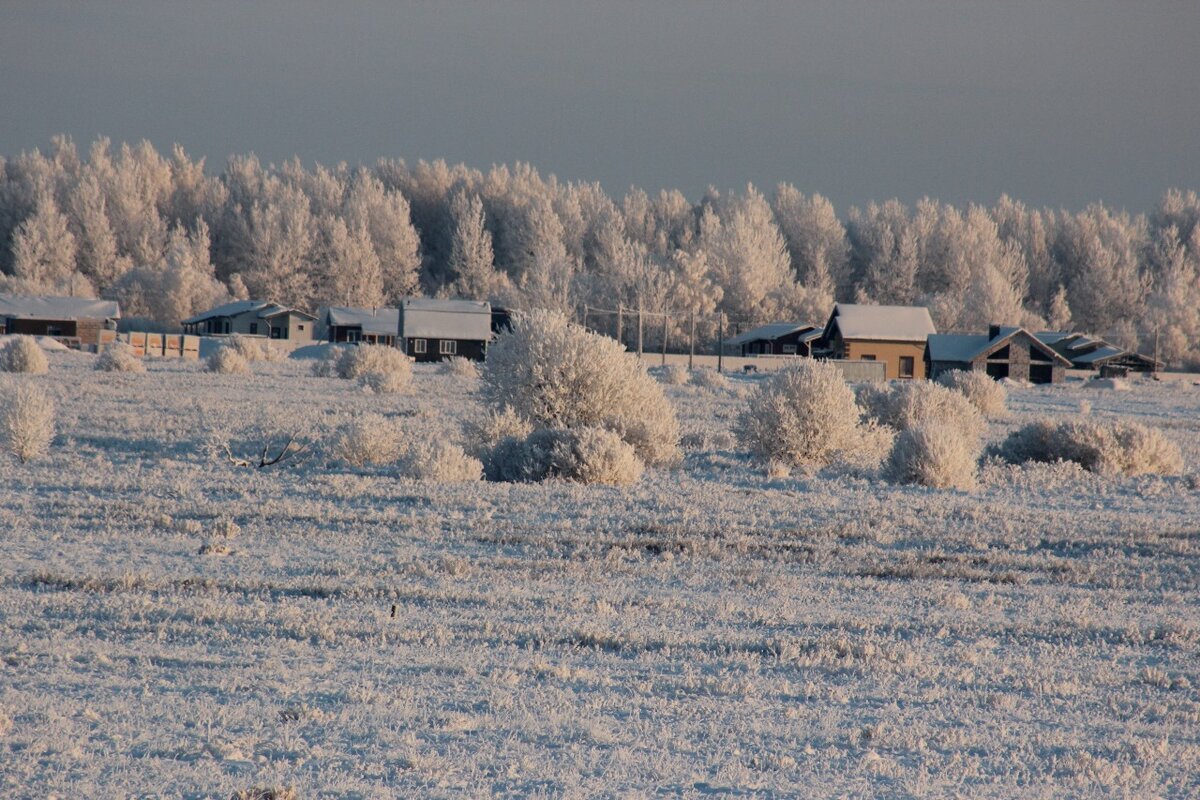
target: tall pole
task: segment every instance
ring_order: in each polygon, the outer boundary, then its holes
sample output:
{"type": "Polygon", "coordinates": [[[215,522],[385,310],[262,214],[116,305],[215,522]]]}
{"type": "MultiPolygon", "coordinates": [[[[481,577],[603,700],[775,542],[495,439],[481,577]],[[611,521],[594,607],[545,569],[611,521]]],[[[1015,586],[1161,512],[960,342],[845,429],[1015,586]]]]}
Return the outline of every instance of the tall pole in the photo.
{"type": "Polygon", "coordinates": [[[719,322],[718,339],[718,371],[719,373],[723,371],[723,347],[724,327],[723,312],[719,310],[718,315],[719,322]]]}
{"type": "Polygon", "coordinates": [[[637,348],[638,358],[641,359],[643,354],[643,314],[641,298],[639,296],[637,315],[637,348]]]}
{"type": "Polygon", "coordinates": [[[1159,326],[1156,324],[1155,341],[1154,362],[1152,375],[1157,379],[1158,375],[1159,353],[1159,326]]]}
{"type": "Polygon", "coordinates": [[[617,315],[617,331],[616,336],[618,343],[623,344],[623,308],[621,304],[618,304],[617,315]]]}
{"type": "Polygon", "coordinates": [[[668,344],[669,328],[670,317],[667,313],[663,313],[663,333],[662,356],[662,365],[666,366],[668,344]]]}
{"type": "Polygon", "coordinates": [[[695,346],[695,312],[693,310],[689,312],[689,358],[688,365],[689,371],[693,369],[695,346]]]}
{"type": "Polygon", "coordinates": [[[583,315],[583,326],[586,331],[588,327],[589,307],[588,304],[584,304],[583,315]]]}

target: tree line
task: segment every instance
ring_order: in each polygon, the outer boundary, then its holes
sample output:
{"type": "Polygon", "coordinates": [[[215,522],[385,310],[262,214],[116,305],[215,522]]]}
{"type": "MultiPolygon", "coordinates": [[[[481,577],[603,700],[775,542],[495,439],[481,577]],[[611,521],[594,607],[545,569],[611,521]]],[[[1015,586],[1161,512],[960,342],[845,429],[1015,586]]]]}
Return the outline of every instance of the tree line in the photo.
{"type": "Polygon", "coordinates": [[[264,165],[253,155],[234,155],[216,175],[177,145],[166,157],[147,142],[115,148],[107,138],[93,142],[84,158],[70,139],[56,136],[49,149],[0,159],[0,291],[101,296],[119,300],[126,315],[167,326],[226,299],[255,297],[311,309],[327,305],[384,306],[412,294],[485,299],[516,308],[549,308],[577,315],[584,305],[727,317],[745,321],[824,321],[835,300],[928,306],[940,331],[978,331],[991,322],[1092,332],[1127,346],[1154,347],[1168,363],[1197,365],[1200,357],[1200,199],[1193,191],[1168,190],[1149,214],[1132,214],[1096,203],[1080,211],[1031,208],[1004,195],[993,205],[961,208],[926,198],[911,207],[895,199],[838,214],[827,199],[783,183],[767,195],[753,186],[723,194],[711,188],[695,202],[673,189],[650,194],[636,187],[617,199],[594,183],[563,183],[524,163],[482,170],[440,162],[381,160],[373,166],[264,165]]]}

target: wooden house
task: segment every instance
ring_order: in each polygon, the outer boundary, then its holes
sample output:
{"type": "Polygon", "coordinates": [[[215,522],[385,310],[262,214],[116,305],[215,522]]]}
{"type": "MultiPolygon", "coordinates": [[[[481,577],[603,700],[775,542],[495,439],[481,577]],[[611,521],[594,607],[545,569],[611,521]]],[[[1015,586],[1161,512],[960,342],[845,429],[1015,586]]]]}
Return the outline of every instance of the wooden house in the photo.
{"type": "Polygon", "coordinates": [[[765,325],[746,331],[728,339],[724,346],[738,356],[779,355],[812,356],[812,344],[821,338],[822,330],[810,324],[784,322],[765,325]]]}
{"type": "Polygon", "coordinates": [[[1020,327],[992,325],[986,334],[933,334],[928,337],[927,350],[927,373],[931,379],[950,370],[982,371],[997,380],[1005,378],[1028,381],[1037,384],[1058,383],[1063,380],[1070,362],[1029,332],[1020,327]]]}
{"type": "Polygon", "coordinates": [[[51,337],[59,340],[70,347],[95,351],[115,341],[117,323],[121,316],[119,305],[116,301],[65,297],[0,294],[0,333],[51,337]]]}
{"type": "Polygon", "coordinates": [[[1067,360],[1074,369],[1099,371],[1120,374],[1126,372],[1152,372],[1163,369],[1164,364],[1152,357],[1122,348],[1097,337],[1093,337],[1080,333],[1050,332],[1039,332],[1035,337],[1067,360]]]}
{"type": "Polygon", "coordinates": [[[383,308],[367,309],[344,307],[331,307],[320,310],[318,338],[335,343],[356,343],[360,342],[390,346],[394,346],[398,337],[399,308],[383,308]]]}
{"type": "Polygon", "coordinates": [[[316,317],[300,310],[283,306],[269,301],[245,300],[225,304],[182,321],[185,334],[210,336],[231,335],[235,334],[301,342],[313,342],[316,317]]]}
{"type": "Polygon", "coordinates": [[[927,308],[914,306],[892,306],[837,303],[823,330],[813,354],[820,357],[856,361],[880,361],[885,363],[885,379],[917,379],[925,377],[925,351],[927,337],[937,332],[927,308]]]}
{"type": "Polygon", "coordinates": [[[402,301],[398,310],[398,331],[399,343],[404,352],[418,362],[438,361],[456,356],[482,361],[486,355],[487,345],[492,336],[492,311],[489,302],[418,298],[410,298],[402,301]]]}

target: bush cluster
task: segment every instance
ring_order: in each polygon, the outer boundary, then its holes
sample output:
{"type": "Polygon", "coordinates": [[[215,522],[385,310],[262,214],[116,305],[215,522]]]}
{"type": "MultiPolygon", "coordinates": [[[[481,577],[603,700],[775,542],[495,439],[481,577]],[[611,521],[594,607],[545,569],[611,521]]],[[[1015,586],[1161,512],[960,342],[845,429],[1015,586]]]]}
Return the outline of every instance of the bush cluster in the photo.
{"type": "Polygon", "coordinates": [[[146,371],[145,365],[130,345],[122,342],[118,342],[106,347],[96,360],[95,369],[99,371],[118,372],[141,373],[146,371]]]}
{"type": "Polygon", "coordinates": [[[243,375],[251,373],[248,362],[236,347],[222,345],[211,354],[206,361],[206,368],[209,373],[243,375]]]}
{"type": "Polygon", "coordinates": [[[489,480],[515,482],[536,482],[553,479],[589,484],[625,485],[636,482],[641,476],[645,467],[632,446],[613,432],[598,427],[585,427],[574,429],[538,429],[523,438],[510,437],[503,440],[492,449],[484,466],[489,480]]]}
{"type": "Polygon", "coordinates": [[[23,464],[47,453],[54,437],[55,427],[55,407],[52,399],[37,385],[24,381],[7,381],[3,387],[3,395],[0,401],[0,435],[7,450],[23,464]]]}
{"type": "Polygon", "coordinates": [[[42,349],[32,337],[21,335],[16,335],[10,337],[0,350],[0,371],[12,373],[37,374],[45,374],[48,370],[48,361],[42,349]]]}
{"type": "Polygon", "coordinates": [[[963,395],[986,418],[1000,418],[1007,414],[1007,390],[1001,383],[993,379],[984,372],[978,371],[951,370],[938,376],[938,383],[963,395]]]}
{"type": "Polygon", "coordinates": [[[1058,422],[1040,421],[1028,424],[1009,435],[999,448],[1000,456],[1011,462],[1039,461],[1044,462],[1069,461],[1078,463],[1087,470],[1108,475],[1179,474],[1183,467],[1182,453],[1178,445],[1167,438],[1160,430],[1126,420],[1100,420],[1089,418],[1058,422]]]}
{"type": "Polygon", "coordinates": [[[480,373],[475,361],[459,356],[454,356],[442,362],[442,372],[448,375],[472,379],[478,378],[480,373]]]}

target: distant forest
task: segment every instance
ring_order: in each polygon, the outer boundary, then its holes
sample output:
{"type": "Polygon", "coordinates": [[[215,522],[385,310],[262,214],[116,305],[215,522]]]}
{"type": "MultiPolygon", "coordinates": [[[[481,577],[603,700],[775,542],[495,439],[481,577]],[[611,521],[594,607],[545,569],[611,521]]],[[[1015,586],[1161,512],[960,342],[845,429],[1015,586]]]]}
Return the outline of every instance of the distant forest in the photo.
{"type": "Polygon", "coordinates": [[[167,327],[224,299],[255,297],[313,309],[326,305],[383,306],[411,294],[488,299],[513,308],[553,307],[578,317],[585,306],[676,313],[675,326],[690,313],[748,323],[787,320],[823,322],[835,300],[928,306],[940,331],[979,330],[991,322],[1092,332],[1128,346],[1155,347],[1169,364],[1196,366],[1200,361],[1200,202],[1195,191],[1168,190],[1151,213],[1133,215],[1094,203],[1081,211],[1036,209],[1004,196],[993,205],[959,208],[927,198],[910,207],[896,200],[849,209],[840,219],[829,200],[782,183],[766,194],[753,186],[723,194],[712,188],[695,202],[676,190],[611,197],[596,183],[563,183],[523,163],[482,171],[458,164],[381,160],[372,167],[264,165],[253,155],[231,157],[215,175],[177,146],[165,157],[146,142],[114,148],[107,139],[95,141],[84,158],[70,139],[56,136],[47,154],[36,151],[0,161],[0,291],[101,296],[120,300],[125,315],[167,327]]]}

